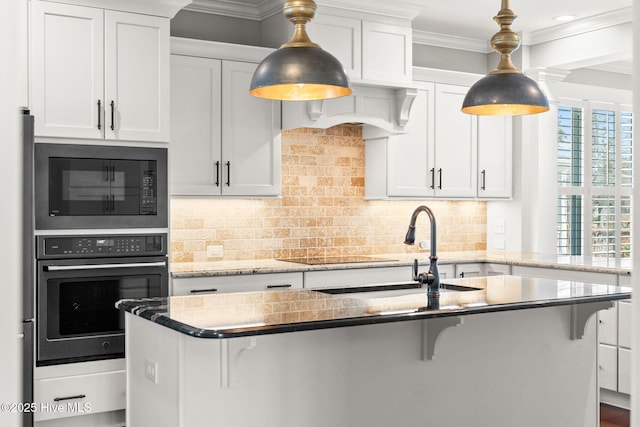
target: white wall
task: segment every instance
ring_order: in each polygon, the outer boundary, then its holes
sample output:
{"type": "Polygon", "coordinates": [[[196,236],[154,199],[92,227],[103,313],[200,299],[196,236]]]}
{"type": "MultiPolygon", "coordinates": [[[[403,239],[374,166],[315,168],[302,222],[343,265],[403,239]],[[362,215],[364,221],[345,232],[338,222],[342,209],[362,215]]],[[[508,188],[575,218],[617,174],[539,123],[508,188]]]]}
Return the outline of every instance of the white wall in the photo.
{"type": "MultiPolygon", "coordinates": [[[[631,427],[640,427],[640,300],[637,293],[633,295],[632,328],[632,346],[634,350],[632,353],[631,384],[631,427]]],[[[635,241],[633,255],[633,269],[636,273],[633,277],[633,285],[636,293],[640,288],[640,253],[638,243],[640,240],[640,215],[637,214],[640,210],[640,185],[635,184],[633,194],[633,211],[635,212],[633,224],[633,241],[635,241]]],[[[633,12],[634,32],[633,38],[634,60],[634,91],[633,100],[636,107],[640,106],[640,6],[634,1],[633,12]]],[[[640,156],[634,156],[634,161],[633,168],[636,174],[640,169],[640,156]]],[[[637,115],[638,108],[635,109],[637,115]]],[[[634,138],[637,142],[639,138],[634,138]]]]}
{"type": "Polygon", "coordinates": [[[259,21],[222,16],[206,13],[201,13],[183,10],[177,13],[175,17],[171,20],[171,36],[223,42],[257,46],[261,46],[261,25],[259,21]]]}
{"type": "MultiPolygon", "coordinates": [[[[0,271],[2,271],[2,297],[0,301],[0,340],[2,344],[0,352],[0,403],[20,402],[20,342],[18,338],[20,331],[19,317],[21,278],[21,252],[20,236],[21,200],[20,171],[21,159],[18,128],[18,118],[19,90],[23,81],[18,76],[26,71],[20,67],[19,45],[16,41],[24,41],[24,37],[18,37],[20,18],[19,8],[25,7],[27,2],[4,1],[0,3],[0,51],[2,59],[0,63],[0,142],[2,146],[2,154],[0,158],[0,182],[2,182],[2,208],[0,212],[0,271]]],[[[2,411],[0,415],[0,426],[20,426],[19,414],[2,411]]],[[[24,35],[27,30],[20,28],[24,35]]]]}

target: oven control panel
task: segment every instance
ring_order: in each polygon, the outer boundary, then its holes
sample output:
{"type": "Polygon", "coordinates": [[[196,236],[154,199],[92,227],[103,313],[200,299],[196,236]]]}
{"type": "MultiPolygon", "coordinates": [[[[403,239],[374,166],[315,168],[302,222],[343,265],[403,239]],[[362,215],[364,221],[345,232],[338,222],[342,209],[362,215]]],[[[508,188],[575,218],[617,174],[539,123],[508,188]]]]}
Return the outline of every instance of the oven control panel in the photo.
{"type": "Polygon", "coordinates": [[[151,235],[139,235],[79,236],[38,236],[38,248],[39,258],[57,258],[92,257],[96,256],[103,257],[139,256],[144,255],[165,255],[167,234],[155,234],[151,235]]]}

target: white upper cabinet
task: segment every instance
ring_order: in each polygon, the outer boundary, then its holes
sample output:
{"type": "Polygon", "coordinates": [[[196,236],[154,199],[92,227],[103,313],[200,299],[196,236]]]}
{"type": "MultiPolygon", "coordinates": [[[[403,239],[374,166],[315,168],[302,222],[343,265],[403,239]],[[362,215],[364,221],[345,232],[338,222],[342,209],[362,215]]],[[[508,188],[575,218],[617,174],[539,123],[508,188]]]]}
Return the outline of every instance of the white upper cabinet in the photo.
{"type": "Polygon", "coordinates": [[[412,82],[412,32],[410,21],[406,21],[406,26],[402,22],[392,21],[385,17],[374,16],[375,22],[366,14],[364,19],[344,13],[339,16],[331,13],[341,13],[339,9],[323,10],[323,13],[316,16],[308,25],[308,32],[312,41],[319,44],[322,48],[336,57],[342,64],[352,80],[375,84],[376,82],[384,84],[406,84],[412,82]]]}
{"type": "Polygon", "coordinates": [[[35,119],[35,135],[41,137],[54,137],[167,142],[169,138],[169,19],[65,4],[32,1],[31,58],[32,108],[35,119]]]}
{"type": "Polygon", "coordinates": [[[435,185],[435,196],[456,198],[465,197],[476,197],[477,171],[477,117],[462,113],[460,109],[468,88],[460,86],[437,84],[435,91],[435,162],[434,167],[435,185]]]}
{"type": "Polygon", "coordinates": [[[411,82],[412,78],[412,30],[410,26],[402,26],[363,21],[362,26],[362,63],[362,79],[367,80],[390,82],[411,82]]]}
{"type": "Polygon", "coordinates": [[[104,30],[103,11],[98,9],[35,1],[32,4],[32,29],[31,34],[32,56],[31,72],[32,90],[32,111],[35,117],[35,134],[44,136],[90,138],[104,138],[104,118],[102,113],[104,106],[103,86],[104,74],[104,30]]]}
{"type": "Polygon", "coordinates": [[[200,195],[221,195],[220,184],[221,152],[221,108],[222,90],[221,67],[222,61],[214,59],[171,55],[171,111],[170,178],[171,194],[200,195]]]}
{"type": "Polygon", "coordinates": [[[362,79],[362,57],[361,53],[362,37],[362,22],[360,19],[319,14],[308,25],[308,32],[310,37],[313,42],[320,44],[321,48],[335,56],[342,64],[351,79],[362,79]]]}
{"type": "Polygon", "coordinates": [[[449,199],[490,198],[511,198],[512,148],[511,117],[478,117],[465,114],[459,111],[468,87],[454,85],[422,82],[413,104],[405,134],[367,139],[365,147],[365,199],[392,198],[417,198],[432,197],[449,199]]]}
{"type": "Polygon", "coordinates": [[[478,198],[511,198],[512,192],[512,118],[508,116],[478,116],[478,198]]]}
{"type": "Polygon", "coordinates": [[[257,65],[253,63],[177,55],[171,55],[171,105],[170,186],[172,195],[185,195],[276,196],[280,194],[281,143],[280,132],[280,103],[254,97],[248,94],[250,80],[257,65]]]}
{"type": "Polygon", "coordinates": [[[247,93],[257,64],[231,61],[222,61],[222,156],[224,167],[222,193],[230,195],[250,195],[271,196],[280,195],[281,157],[281,138],[280,134],[281,114],[280,103],[255,97],[247,93]]]}
{"type": "Polygon", "coordinates": [[[107,103],[107,139],[169,142],[170,110],[169,106],[170,78],[169,19],[119,12],[105,11],[105,99],[107,103]]]}

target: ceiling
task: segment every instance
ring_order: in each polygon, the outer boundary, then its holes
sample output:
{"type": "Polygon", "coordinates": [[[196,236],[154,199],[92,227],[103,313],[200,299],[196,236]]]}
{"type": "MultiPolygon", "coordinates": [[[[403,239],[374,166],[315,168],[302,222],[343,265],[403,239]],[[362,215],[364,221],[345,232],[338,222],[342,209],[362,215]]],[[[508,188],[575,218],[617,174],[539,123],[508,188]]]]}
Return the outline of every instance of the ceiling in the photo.
{"type": "MultiPolygon", "coordinates": [[[[500,28],[492,19],[500,9],[501,5],[500,0],[423,0],[426,6],[413,21],[413,28],[417,30],[443,34],[454,34],[458,36],[474,39],[488,39],[500,28]]],[[[631,12],[632,0],[510,0],[510,7],[518,17],[512,26],[513,31],[530,34],[562,26],[575,26],[575,23],[560,24],[552,18],[562,15],[576,15],[576,20],[595,19],[600,19],[602,15],[622,9],[628,9],[628,21],[631,21],[631,12]]]]}
{"type": "MultiPolygon", "coordinates": [[[[367,10],[411,19],[414,32],[414,42],[429,44],[437,39],[437,45],[444,46],[448,43],[454,48],[487,52],[491,51],[489,39],[500,29],[493,19],[501,7],[501,0],[398,0],[391,2],[387,0],[316,0],[319,6],[318,13],[322,12],[322,6],[339,7],[352,10],[367,10]]],[[[512,30],[522,35],[522,43],[531,46],[566,37],[612,26],[631,22],[632,0],[511,0],[509,6],[518,17],[512,26],[512,30]],[[575,15],[575,20],[565,23],[556,22],[553,18],[561,15],[575,15]]],[[[194,0],[188,9],[229,15],[258,20],[281,11],[284,0],[194,0]]],[[[631,74],[631,42],[629,40],[628,57],[618,57],[591,67],[631,74]]]]}

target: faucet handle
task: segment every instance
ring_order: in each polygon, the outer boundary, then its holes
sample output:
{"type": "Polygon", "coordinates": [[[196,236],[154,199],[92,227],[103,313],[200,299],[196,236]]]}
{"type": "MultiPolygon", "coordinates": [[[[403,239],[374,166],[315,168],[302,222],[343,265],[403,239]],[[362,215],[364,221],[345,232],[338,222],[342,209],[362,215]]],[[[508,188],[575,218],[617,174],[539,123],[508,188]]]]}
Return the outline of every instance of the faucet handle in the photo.
{"type": "Polygon", "coordinates": [[[418,260],[416,259],[414,259],[413,266],[413,280],[418,280],[418,260]]]}

